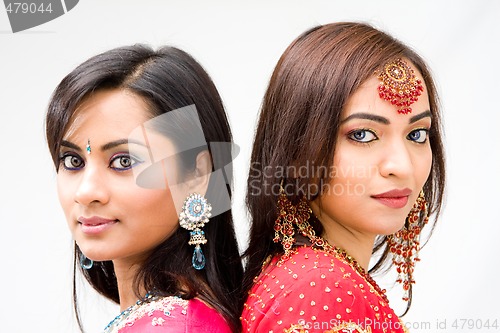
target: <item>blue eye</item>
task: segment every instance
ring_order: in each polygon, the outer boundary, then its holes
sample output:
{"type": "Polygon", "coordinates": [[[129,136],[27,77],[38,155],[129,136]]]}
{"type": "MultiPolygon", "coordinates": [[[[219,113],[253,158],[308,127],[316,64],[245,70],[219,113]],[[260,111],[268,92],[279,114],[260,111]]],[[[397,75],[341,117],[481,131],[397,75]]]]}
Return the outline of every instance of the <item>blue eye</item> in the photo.
{"type": "Polygon", "coordinates": [[[414,130],[408,134],[407,138],[412,141],[416,142],[417,143],[424,143],[427,141],[428,131],[427,129],[416,129],[418,130],[414,130]]]}
{"type": "Polygon", "coordinates": [[[352,131],[348,133],[348,138],[354,141],[362,143],[368,143],[372,141],[377,140],[378,138],[372,130],[364,129],[358,129],[352,131]]]}
{"type": "Polygon", "coordinates": [[[128,170],[135,166],[138,163],[144,162],[136,158],[131,156],[127,154],[122,154],[120,155],[114,156],[111,160],[110,165],[109,167],[115,170],[122,171],[128,170]]]}
{"type": "Polygon", "coordinates": [[[83,168],[84,164],[83,159],[81,159],[78,155],[66,153],[60,157],[60,164],[67,170],[74,171],[83,168]]]}

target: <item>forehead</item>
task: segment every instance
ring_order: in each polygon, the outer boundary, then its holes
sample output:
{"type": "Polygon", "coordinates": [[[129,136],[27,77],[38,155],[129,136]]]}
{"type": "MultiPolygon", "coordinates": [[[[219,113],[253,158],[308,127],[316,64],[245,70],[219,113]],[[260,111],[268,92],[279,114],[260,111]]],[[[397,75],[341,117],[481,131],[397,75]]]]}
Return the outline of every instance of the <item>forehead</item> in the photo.
{"type": "Polygon", "coordinates": [[[126,135],[133,129],[141,124],[151,117],[149,112],[147,103],[140,97],[127,90],[103,90],[94,93],[85,99],[77,108],[70,120],[69,125],[65,133],[64,138],[69,139],[83,135],[86,136],[94,136],[98,134],[108,133],[110,135],[115,133],[121,136],[126,135]]]}
{"type": "MultiPolygon", "coordinates": [[[[430,109],[429,98],[425,83],[422,84],[424,88],[422,94],[419,96],[417,101],[411,104],[412,112],[408,114],[402,114],[398,113],[398,107],[390,102],[380,97],[378,88],[381,82],[377,75],[373,75],[360,86],[349,98],[343,111],[343,118],[347,117],[352,114],[357,112],[370,113],[374,113],[390,119],[406,119],[416,114],[430,109]]],[[[417,77],[421,77],[420,73],[417,73],[417,77]]]]}

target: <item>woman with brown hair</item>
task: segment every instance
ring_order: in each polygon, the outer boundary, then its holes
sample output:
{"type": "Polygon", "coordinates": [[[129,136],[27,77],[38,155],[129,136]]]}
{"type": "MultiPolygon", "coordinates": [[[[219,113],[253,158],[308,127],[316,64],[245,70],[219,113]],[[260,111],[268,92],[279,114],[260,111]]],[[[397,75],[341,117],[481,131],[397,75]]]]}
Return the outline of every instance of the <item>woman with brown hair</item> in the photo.
{"type": "Polygon", "coordinates": [[[392,37],[366,24],[354,23],[335,23],[313,28],[301,35],[284,51],[272,75],[263,103],[255,138],[248,181],[247,203],[252,221],[249,246],[245,254],[247,262],[243,288],[248,293],[241,320],[244,332],[401,332],[407,330],[389,306],[385,293],[369,275],[391,264],[396,265],[408,310],[411,304],[414,264],[418,259],[421,229],[428,223],[428,214],[439,215],[444,187],[444,161],[437,93],[430,73],[421,57],[409,48],[392,37]],[[374,265],[368,266],[373,254],[377,254],[374,265]]]}

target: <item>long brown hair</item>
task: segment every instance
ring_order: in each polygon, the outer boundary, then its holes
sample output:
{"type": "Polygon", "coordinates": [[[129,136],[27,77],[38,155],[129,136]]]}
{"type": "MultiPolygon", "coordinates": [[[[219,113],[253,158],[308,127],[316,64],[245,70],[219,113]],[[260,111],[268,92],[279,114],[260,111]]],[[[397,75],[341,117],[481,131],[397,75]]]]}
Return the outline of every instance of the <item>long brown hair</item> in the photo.
{"type": "MultiPolygon", "coordinates": [[[[152,118],[166,112],[195,104],[206,142],[232,142],[232,136],[222,101],[214,84],[204,69],[188,53],[173,47],[164,47],[156,51],[144,45],[134,45],[110,50],[89,59],[77,67],[63,79],[56,89],[50,101],[46,118],[46,135],[51,155],[57,170],[60,164],[59,150],[62,138],[71,124],[71,120],[79,105],[94,92],[106,89],[127,89],[147,102],[152,118]]],[[[203,250],[207,260],[205,269],[199,271],[194,269],[191,262],[193,247],[188,245],[189,233],[181,228],[156,248],[143,264],[135,280],[135,291],[138,296],[139,285],[162,296],[177,295],[185,299],[198,297],[220,312],[235,331],[239,330],[241,283],[243,271],[235,235],[231,210],[211,218],[204,229],[208,242],[203,250]]],[[[95,262],[90,270],[79,269],[93,288],[110,300],[119,303],[118,287],[112,261],[95,262]]],[[[197,153],[184,156],[183,165],[188,171],[195,169],[197,153]]],[[[73,287],[74,305],[79,327],[83,330],[78,310],[76,286],[74,282],[73,287]]],[[[79,265],[80,249],[75,242],[74,259],[74,276],[79,265]]],[[[211,151],[212,160],[217,165],[217,152],[211,151]]],[[[231,195],[231,185],[227,185],[227,190],[231,195]]],[[[212,177],[207,190],[211,191],[212,177]]],[[[231,178],[226,183],[231,184],[231,178]]]]}
{"type": "MultiPolygon", "coordinates": [[[[314,165],[317,170],[328,170],[332,164],[342,111],[350,96],[368,79],[388,61],[403,57],[409,59],[421,74],[428,91],[432,121],[430,132],[430,141],[433,157],[431,172],[424,186],[425,195],[431,211],[436,217],[440,212],[444,188],[445,166],[441,132],[441,122],[436,88],[426,64],[418,54],[399,41],[367,24],[345,22],[318,26],[307,31],[293,41],[284,52],[276,65],[263,100],[252,152],[246,200],[251,220],[251,226],[249,246],[244,255],[247,261],[244,282],[244,291],[251,289],[253,278],[260,273],[262,263],[267,256],[283,253],[281,245],[273,242],[279,184],[285,182],[290,199],[295,203],[302,195],[313,201],[321,191],[312,192],[307,189],[319,188],[330,181],[330,173],[310,174],[299,178],[286,174],[287,166],[295,166],[314,165]]],[[[372,252],[381,251],[381,256],[370,270],[371,274],[389,265],[386,236],[378,236],[372,252]]],[[[314,226],[317,234],[321,234],[322,226],[316,222],[314,226]]],[[[411,306],[411,291],[407,310],[411,306]]]]}

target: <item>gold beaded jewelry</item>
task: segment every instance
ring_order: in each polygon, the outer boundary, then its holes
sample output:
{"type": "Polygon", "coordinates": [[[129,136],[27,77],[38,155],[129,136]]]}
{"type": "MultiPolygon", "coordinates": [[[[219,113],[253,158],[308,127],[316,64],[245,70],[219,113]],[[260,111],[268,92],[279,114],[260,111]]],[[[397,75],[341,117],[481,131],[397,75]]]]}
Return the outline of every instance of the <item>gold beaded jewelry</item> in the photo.
{"type": "Polygon", "coordinates": [[[412,112],[410,105],[417,101],[424,89],[421,80],[416,77],[414,72],[404,60],[400,59],[397,59],[384,65],[384,67],[378,77],[381,82],[378,88],[380,98],[385,100],[398,107],[398,113],[407,114],[412,112]]]}
{"type": "Polygon", "coordinates": [[[396,267],[399,276],[397,281],[403,285],[404,293],[403,300],[408,301],[410,285],[415,283],[413,276],[415,263],[421,260],[417,257],[420,249],[420,241],[421,227],[428,222],[428,206],[423,191],[421,191],[408,216],[404,227],[393,235],[388,236],[387,241],[387,245],[393,257],[393,263],[396,267]]]}
{"type": "Polygon", "coordinates": [[[280,184],[280,193],[277,206],[278,212],[278,216],[275,222],[274,228],[275,232],[275,236],[273,240],[275,243],[282,242],[284,253],[280,259],[280,263],[288,260],[294,251],[293,246],[295,242],[295,227],[305,238],[306,236],[314,247],[321,249],[327,253],[342,260],[348,264],[362,276],[366,281],[372,285],[375,290],[382,298],[386,303],[390,303],[385,295],[386,291],[381,289],[378,285],[359,263],[344,250],[330,244],[323,238],[316,235],[315,231],[309,222],[312,212],[305,197],[301,198],[297,205],[293,205],[286,195],[282,186],[280,184]]]}

